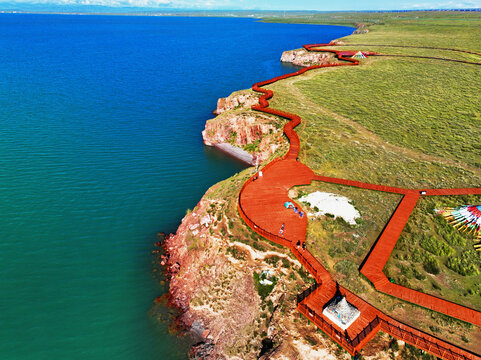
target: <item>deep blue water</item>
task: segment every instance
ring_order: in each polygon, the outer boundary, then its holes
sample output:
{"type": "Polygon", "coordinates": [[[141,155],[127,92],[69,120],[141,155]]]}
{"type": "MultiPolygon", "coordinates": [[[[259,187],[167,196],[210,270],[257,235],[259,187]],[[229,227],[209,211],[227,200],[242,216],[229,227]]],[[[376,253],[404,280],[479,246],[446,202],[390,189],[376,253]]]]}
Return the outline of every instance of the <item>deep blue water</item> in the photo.
{"type": "Polygon", "coordinates": [[[209,186],[241,170],[243,165],[203,146],[200,133],[216,104],[217,98],[293,69],[280,66],[281,51],[314,42],[325,42],[352,33],[352,28],[341,27],[260,23],[249,19],[210,18],[37,15],[0,14],[0,359],[186,359],[186,342],[168,334],[166,323],[157,323],[149,314],[153,299],[166,291],[152,276],[151,254],[157,231],[174,232],[187,208],[193,208],[209,186]]]}

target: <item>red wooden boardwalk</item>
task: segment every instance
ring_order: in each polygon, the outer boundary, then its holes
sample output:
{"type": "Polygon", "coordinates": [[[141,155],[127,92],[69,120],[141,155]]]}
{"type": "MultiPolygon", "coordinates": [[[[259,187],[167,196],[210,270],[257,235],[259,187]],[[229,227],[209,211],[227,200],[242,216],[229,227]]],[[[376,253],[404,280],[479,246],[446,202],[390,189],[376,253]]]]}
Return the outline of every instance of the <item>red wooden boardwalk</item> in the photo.
{"type": "MultiPolygon", "coordinates": [[[[394,320],[346,289],[337,286],[321,263],[306,249],[301,245],[305,240],[307,225],[307,216],[301,217],[292,210],[284,207],[286,201],[295,202],[288,197],[288,191],[292,186],[309,184],[314,180],[358,187],[371,190],[402,194],[403,198],[388,224],[365,261],[361,271],[373,283],[377,290],[424,307],[458,318],[481,327],[481,313],[477,311],[410,289],[390,283],[382,271],[406,223],[420,196],[475,194],[481,194],[481,188],[463,189],[424,189],[412,190],[315,175],[311,169],[297,160],[300,144],[299,137],[293,129],[301,122],[301,118],[297,115],[270,108],[268,100],[273,96],[273,91],[261,87],[289,77],[296,76],[313,69],[324,67],[358,65],[358,60],[344,57],[352,53],[327,49],[313,49],[323,46],[335,46],[331,43],[325,44],[303,45],[309,51],[325,51],[335,53],[338,59],[348,61],[305,68],[296,72],[271,79],[253,85],[253,90],[263,93],[257,105],[251,106],[255,110],[276,115],[290,120],[284,127],[284,131],[290,142],[290,148],[286,155],[271,162],[247,181],[240,191],[238,202],[239,212],[249,227],[266,238],[279,244],[289,247],[293,253],[317,281],[317,288],[298,301],[298,309],[350,353],[354,355],[381,329],[396,337],[431,353],[440,358],[452,360],[463,359],[481,360],[481,356],[474,354],[394,320]],[[322,314],[323,308],[335,295],[337,290],[362,312],[360,317],[344,332],[322,314]]],[[[363,52],[370,55],[379,54],[363,52]]]]}

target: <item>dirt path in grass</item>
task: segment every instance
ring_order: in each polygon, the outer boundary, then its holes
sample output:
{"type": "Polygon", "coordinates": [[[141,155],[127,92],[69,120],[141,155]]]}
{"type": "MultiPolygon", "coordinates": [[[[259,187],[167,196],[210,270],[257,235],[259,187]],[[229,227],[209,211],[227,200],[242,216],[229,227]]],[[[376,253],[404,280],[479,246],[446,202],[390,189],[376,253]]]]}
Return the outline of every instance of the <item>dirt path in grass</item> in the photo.
{"type": "Polygon", "coordinates": [[[252,260],[264,260],[269,257],[276,256],[280,258],[287,259],[291,263],[298,267],[301,267],[301,263],[297,259],[293,259],[284,253],[272,251],[271,250],[267,251],[261,251],[254,249],[250,246],[246,244],[236,241],[231,244],[249,253],[252,260]]]}

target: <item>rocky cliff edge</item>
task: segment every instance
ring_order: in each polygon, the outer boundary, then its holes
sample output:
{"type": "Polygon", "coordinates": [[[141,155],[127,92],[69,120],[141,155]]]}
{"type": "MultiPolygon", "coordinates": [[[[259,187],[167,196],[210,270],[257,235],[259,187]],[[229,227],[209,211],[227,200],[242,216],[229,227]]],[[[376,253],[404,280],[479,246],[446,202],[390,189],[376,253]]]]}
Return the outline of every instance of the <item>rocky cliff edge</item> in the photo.
{"type": "Polygon", "coordinates": [[[232,94],[226,98],[219,99],[217,108],[213,113],[220,114],[213,119],[207,121],[203,132],[202,133],[204,144],[216,147],[225,152],[251,165],[255,165],[257,161],[260,163],[268,159],[277,151],[287,147],[287,142],[283,136],[282,128],[285,122],[274,116],[270,116],[257,112],[251,110],[251,106],[258,102],[258,95],[249,90],[244,90],[232,94]]]}
{"type": "Polygon", "coordinates": [[[285,249],[267,241],[250,230],[243,222],[238,214],[236,204],[237,194],[244,182],[253,170],[247,170],[213,186],[204,196],[194,209],[185,216],[176,233],[168,236],[163,244],[166,253],[159,260],[165,262],[170,285],[170,303],[181,311],[178,322],[185,328],[196,333],[201,340],[192,347],[189,356],[193,359],[329,359],[349,359],[333,343],[317,332],[314,326],[300,317],[296,307],[296,294],[308,287],[312,280],[293,256],[285,249]]]}

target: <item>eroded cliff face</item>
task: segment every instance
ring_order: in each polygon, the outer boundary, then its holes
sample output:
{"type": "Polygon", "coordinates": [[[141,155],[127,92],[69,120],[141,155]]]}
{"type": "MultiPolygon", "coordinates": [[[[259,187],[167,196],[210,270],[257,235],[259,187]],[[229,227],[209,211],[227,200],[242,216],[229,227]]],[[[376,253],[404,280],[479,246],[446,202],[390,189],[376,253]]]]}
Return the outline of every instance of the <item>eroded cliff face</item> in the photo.
{"type": "Polygon", "coordinates": [[[352,33],[355,34],[365,34],[369,32],[369,30],[366,26],[366,24],[360,23],[355,23],[356,28],[358,28],[352,33]]]}
{"type": "Polygon", "coordinates": [[[282,137],[282,130],[277,127],[272,118],[251,111],[249,112],[227,112],[217,118],[207,122],[204,130],[202,133],[205,145],[214,146],[226,143],[245,151],[252,155],[250,163],[254,165],[257,158],[260,163],[269,158],[276,150],[280,148],[285,141],[282,137]]]}
{"type": "Polygon", "coordinates": [[[249,91],[240,91],[232,94],[225,98],[219,98],[217,104],[217,108],[213,112],[216,116],[226,111],[233,110],[240,107],[246,108],[250,108],[252,105],[257,104],[258,100],[258,95],[253,93],[249,91]]]}
{"type": "Polygon", "coordinates": [[[242,221],[237,213],[236,194],[244,182],[250,170],[246,171],[212,187],[193,210],[185,216],[176,233],[167,237],[163,245],[166,252],[165,260],[170,284],[170,302],[181,311],[179,321],[186,327],[196,332],[203,339],[191,348],[190,357],[196,359],[348,359],[337,347],[316,331],[314,326],[304,319],[300,320],[296,307],[296,293],[309,286],[308,277],[295,258],[289,255],[287,249],[275,246],[251,231],[242,221]],[[253,275],[267,272],[276,285],[263,298],[253,275]]]}
{"type": "Polygon", "coordinates": [[[333,59],[333,55],[329,53],[313,52],[309,52],[304,49],[297,49],[283,52],[281,58],[281,62],[288,63],[292,63],[293,65],[305,67],[316,65],[327,64],[333,59]]]}
{"type": "Polygon", "coordinates": [[[250,154],[249,163],[254,165],[257,160],[261,163],[267,159],[275,152],[283,146],[287,146],[287,142],[282,137],[282,131],[283,121],[275,117],[250,110],[251,106],[258,102],[258,97],[253,93],[244,91],[242,92],[234,93],[227,98],[218,99],[218,107],[215,112],[220,114],[215,118],[207,121],[202,135],[205,144],[209,146],[218,146],[224,144],[229,144],[235,148],[232,155],[236,156],[236,152],[244,152],[250,154]]]}
{"type": "MultiPolygon", "coordinates": [[[[169,255],[168,265],[171,276],[170,285],[171,303],[182,310],[181,321],[186,327],[195,327],[198,333],[202,333],[203,342],[194,347],[191,352],[191,357],[218,359],[227,358],[224,352],[238,343],[240,335],[254,323],[259,314],[260,308],[259,304],[260,300],[255,291],[252,275],[244,268],[237,265],[225,250],[229,247],[228,241],[218,232],[220,225],[212,215],[207,212],[211,205],[216,208],[222,206],[222,202],[213,201],[203,198],[194,211],[185,217],[176,234],[168,238],[165,245],[169,255]]],[[[243,343],[247,343],[248,339],[244,339],[243,343]]]]}

